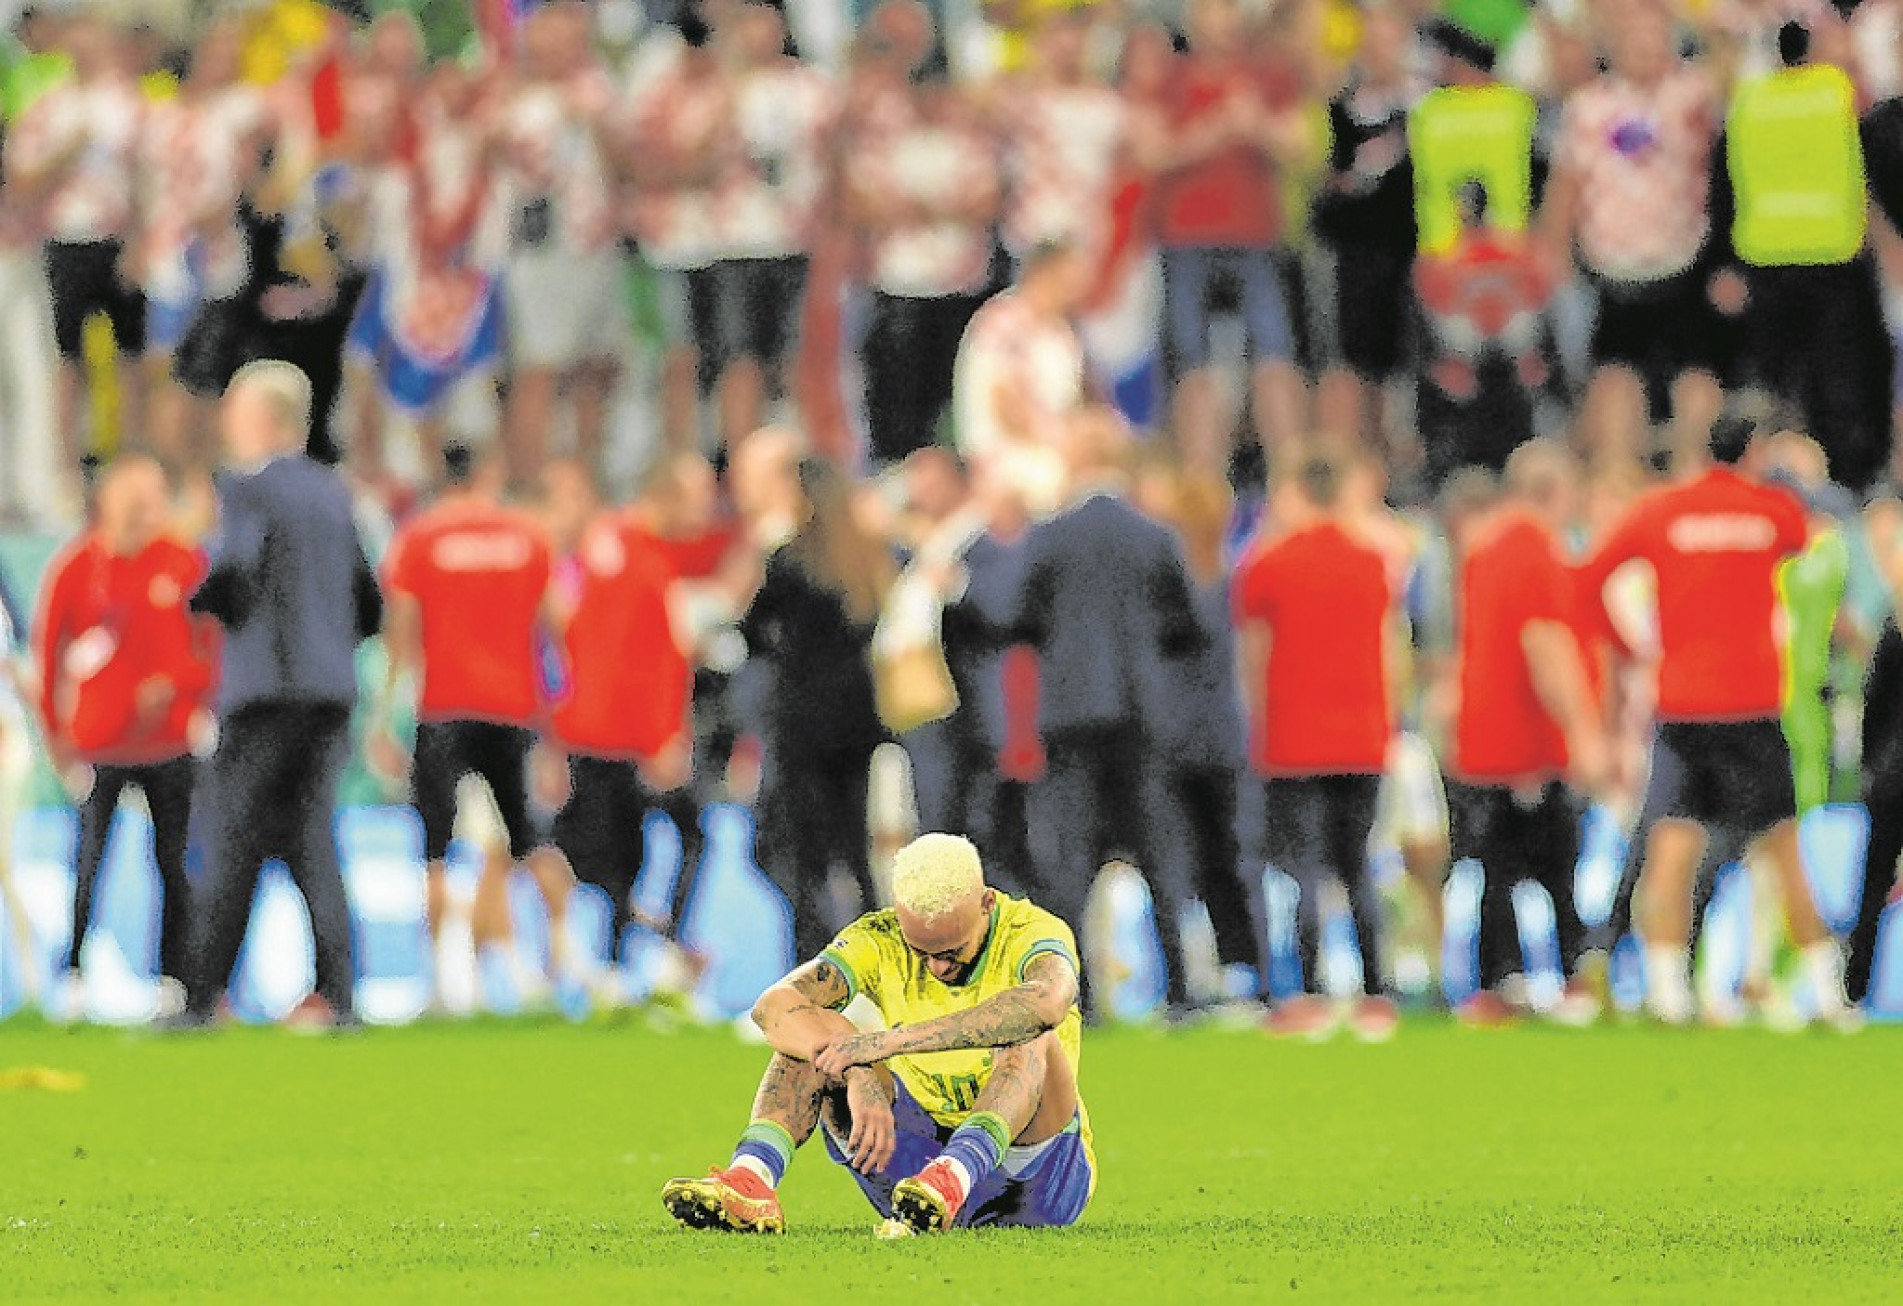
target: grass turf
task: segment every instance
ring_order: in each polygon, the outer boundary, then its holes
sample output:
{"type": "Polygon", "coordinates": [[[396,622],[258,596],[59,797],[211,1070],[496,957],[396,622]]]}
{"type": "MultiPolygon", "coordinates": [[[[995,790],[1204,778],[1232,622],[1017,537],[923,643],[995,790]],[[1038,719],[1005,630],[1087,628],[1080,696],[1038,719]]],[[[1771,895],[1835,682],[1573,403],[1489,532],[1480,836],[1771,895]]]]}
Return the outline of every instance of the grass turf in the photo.
{"type": "Polygon", "coordinates": [[[1095,1202],[1079,1229],[876,1243],[858,1190],[814,1148],[799,1157],[783,1191],[793,1232],[777,1241],[690,1234],[670,1226],[656,1199],[662,1181],[726,1161],[764,1056],[719,1030],[660,1035],[637,1026],[438,1025],[317,1041],[262,1029],[168,1038],[109,1031],[0,1026],[0,1069],[38,1064],[85,1073],[83,1092],[0,1091],[0,1302],[637,1302],[1168,1301],[1894,1301],[1903,1290],[1902,1029],[1876,1028],[1857,1038],[1621,1028],[1582,1033],[1530,1028],[1484,1035],[1421,1019],[1387,1047],[1274,1045],[1246,1032],[1114,1030],[1087,1034],[1084,1086],[1096,1125],[1102,1176],[1095,1202]]]}

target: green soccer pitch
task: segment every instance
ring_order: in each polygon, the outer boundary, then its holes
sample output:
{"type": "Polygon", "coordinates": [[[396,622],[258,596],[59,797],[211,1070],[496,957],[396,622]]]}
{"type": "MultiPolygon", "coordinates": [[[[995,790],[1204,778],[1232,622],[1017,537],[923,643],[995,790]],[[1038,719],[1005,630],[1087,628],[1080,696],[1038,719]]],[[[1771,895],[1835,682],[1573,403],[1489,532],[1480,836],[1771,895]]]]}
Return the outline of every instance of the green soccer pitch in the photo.
{"type": "Polygon", "coordinates": [[[1102,1182],[1083,1224],[1072,1232],[967,1234],[880,1244],[858,1190],[813,1147],[799,1156],[783,1190],[792,1232],[780,1240],[689,1234],[667,1221],[656,1196],[664,1179],[726,1161],[765,1055],[721,1030],[661,1034],[641,1025],[445,1024],[325,1040],[245,1028],[189,1037],[0,1025],[0,1070],[42,1065],[85,1075],[83,1090],[0,1089],[0,1302],[364,1303],[899,1303],[1500,1301],[1505,1302],[1894,1302],[1903,1291],[1903,1028],[1874,1028],[1857,1037],[1616,1027],[1581,1033],[1532,1028],[1479,1034],[1422,1017],[1389,1046],[1272,1044],[1251,1032],[1088,1031],[1082,1083],[1095,1120],[1102,1182]]]}

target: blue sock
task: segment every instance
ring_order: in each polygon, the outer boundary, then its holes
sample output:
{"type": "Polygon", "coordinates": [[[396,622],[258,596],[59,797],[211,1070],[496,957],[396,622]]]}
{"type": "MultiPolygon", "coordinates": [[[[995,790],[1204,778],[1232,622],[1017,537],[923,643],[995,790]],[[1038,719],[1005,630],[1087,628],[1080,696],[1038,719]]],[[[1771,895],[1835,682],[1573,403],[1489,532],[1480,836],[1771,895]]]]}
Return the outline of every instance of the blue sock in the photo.
{"type": "Polygon", "coordinates": [[[992,1112],[973,1113],[953,1134],[941,1154],[943,1158],[957,1161],[969,1177],[970,1189],[974,1189],[997,1168],[1011,1139],[1010,1127],[1002,1117],[992,1112]]]}
{"type": "Polygon", "coordinates": [[[777,1189],[791,1161],[795,1146],[792,1136],[784,1127],[772,1121],[755,1121],[747,1128],[733,1154],[733,1163],[738,1164],[743,1158],[754,1160],[767,1170],[769,1186],[777,1189]]]}

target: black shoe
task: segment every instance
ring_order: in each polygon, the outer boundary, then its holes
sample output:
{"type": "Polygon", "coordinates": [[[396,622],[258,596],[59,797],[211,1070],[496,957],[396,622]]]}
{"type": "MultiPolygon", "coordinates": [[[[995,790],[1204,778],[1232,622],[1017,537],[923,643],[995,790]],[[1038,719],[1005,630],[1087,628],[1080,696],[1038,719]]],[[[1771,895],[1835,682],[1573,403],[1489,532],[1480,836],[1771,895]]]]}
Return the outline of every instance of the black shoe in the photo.
{"type": "Polygon", "coordinates": [[[214,1014],[189,1007],[161,1017],[154,1021],[151,1027],[157,1031],[167,1033],[210,1031],[216,1024],[214,1014]]]}

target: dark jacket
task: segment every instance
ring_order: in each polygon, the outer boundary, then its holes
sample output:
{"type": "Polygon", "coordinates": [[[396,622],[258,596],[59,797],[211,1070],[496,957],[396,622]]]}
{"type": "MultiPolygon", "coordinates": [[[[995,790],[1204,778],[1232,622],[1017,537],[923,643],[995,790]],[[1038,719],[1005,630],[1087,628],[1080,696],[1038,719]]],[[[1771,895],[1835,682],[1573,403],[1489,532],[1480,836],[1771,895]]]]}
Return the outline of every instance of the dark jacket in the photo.
{"type": "Polygon", "coordinates": [[[209,546],[209,571],[190,601],[193,610],[214,617],[226,630],[217,708],[224,715],[255,704],[280,703],[353,705],[357,697],[355,647],[380,629],[383,602],[356,528],[348,493],[338,475],[301,455],[276,459],[254,474],[224,476],[219,483],[221,522],[209,546]]]}
{"type": "Polygon", "coordinates": [[[816,584],[782,548],[768,558],[763,581],[740,625],[751,657],[767,664],[769,677],[764,714],[769,746],[783,752],[871,752],[885,733],[877,718],[869,656],[873,625],[852,620],[837,594],[816,584]]]}
{"type": "Polygon", "coordinates": [[[988,621],[987,614],[1010,606],[1019,588],[1024,557],[1022,550],[1007,545],[987,533],[976,537],[961,557],[969,579],[963,594],[945,606],[942,625],[943,643],[947,666],[960,698],[959,709],[946,724],[962,738],[995,753],[1006,744],[1007,726],[1002,677],[1002,656],[1007,643],[1006,635],[988,621]]]}
{"type": "Polygon", "coordinates": [[[1230,581],[1226,575],[1209,585],[1196,585],[1192,592],[1194,611],[1202,642],[1196,650],[1180,660],[1153,664],[1149,715],[1159,724],[1156,741],[1170,763],[1183,767],[1237,769],[1243,765],[1246,739],[1236,665],[1236,641],[1230,608],[1230,581]]]}
{"type": "Polygon", "coordinates": [[[1192,587],[1178,544],[1172,533],[1111,494],[1096,493],[1033,528],[1026,540],[1023,582],[1008,617],[1010,629],[1036,649],[1040,663],[1039,729],[1046,739],[1080,731],[1136,728],[1152,739],[1162,735],[1153,685],[1159,677],[1182,674],[1181,661],[1206,645],[1193,610],[1192,587]]]}

